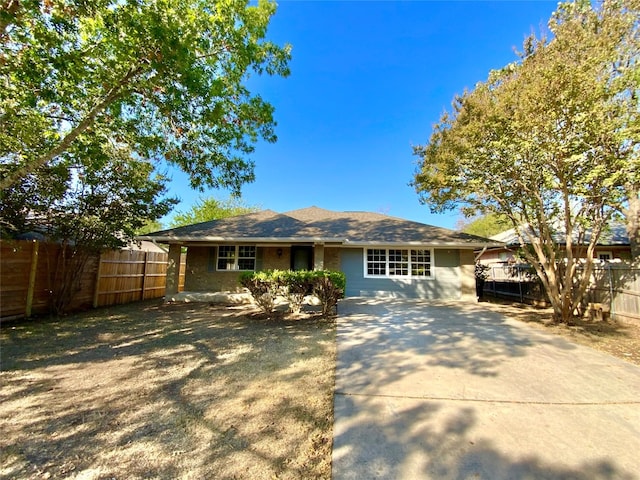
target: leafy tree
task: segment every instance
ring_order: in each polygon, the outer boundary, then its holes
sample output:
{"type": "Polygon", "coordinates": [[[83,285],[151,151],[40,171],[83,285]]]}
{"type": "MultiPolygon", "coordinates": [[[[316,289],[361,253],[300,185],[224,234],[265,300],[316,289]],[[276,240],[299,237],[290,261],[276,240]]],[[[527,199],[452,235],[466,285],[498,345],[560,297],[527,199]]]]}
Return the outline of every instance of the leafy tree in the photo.
{"type": "Polygon", "coordinates": [[[249,5],[248,0],[45,0],[1,0],[0,5],[0,163],[5,165],[0,182],[0,188],[7,188],[56,161],[67,165],[104,152],[108,144],[123,145],[140,158],[163,160],[179,167],[189,174],[192,188],[225,187],[235,191],[254,178],[253,163],[247,158],[258,140],[275,141],[273,108],[258,95],[251,94],[245,84],[250,73],[288,76],[289,46],[281,47],[265,39],[268,24],[276,8],[275,3],[265,0],[249,5]]]}
{"type": "Polygon", "coordinates": [[[512,225],[508,218],[503,215],[492,213],[488,213],[488,214],[476,217],[467,222],[462,224],[460,228],[462,232],[487,238],[495,235],[511,228],[512,225]]]}
{"type": "Polygon", "coordinates": [[[223,200],[218,200],[212,197],[199,199],[192,207],[189,211],[175,214],[170,223],[172,228],[219,219],[255,212],[261,209],[257,206],[246,206],[239,197],[233,197],[223,200]]]}
{"type": "Polygon", "coordinates": [[[29,231],[40,232],[49,240],[59,243],[62,247],[56,270],[57,275],[53,283],[56,287],[53,293],[52,308],[57,313],[63,313],[77,292],[82,272],[90,258],[106,248],[117,248],[127,245],[147,222],[153,221],[167,213],[178,200],[164,197],[166,178],[155,174],[152,163],[130,156],[129,150],[122,148],[105,149],[106,156],[97,156],[84,163],[46,165],[22,178],[15,184],[0,193],[0,217],[5,235],[29,231]]]}
{"type": "Polygon", "coordinates": [[[136,230],[136,235],[144,235],[153,232],[159,231],[163,229],[163,223],[158,220],[148,220],[143,226],[136,230]]]}
{"type": "Polygon", "coordinates": [[[598,7],[582,0],[559,5],[549,24],[554,40],[528,38],[519,61],[491,74],[488,80],[455,98],[452,112],[443,114],[428,143],[414,150],[423,161],[414,178],[414,185],[423,202],[428,203],[433,211],[443,211],[463,203],[466,214],[496,214],[507,217],[519,236],[522,245],[532,245],[522,251],[541,279],[553,308],[555,320],[569,322],[582,301],[591,274],[593,252],[599,237],[615,210],[629,209],[637,202],[639,181],[637,116],[638,112],[638,0],[606,0],[598,7]]]}

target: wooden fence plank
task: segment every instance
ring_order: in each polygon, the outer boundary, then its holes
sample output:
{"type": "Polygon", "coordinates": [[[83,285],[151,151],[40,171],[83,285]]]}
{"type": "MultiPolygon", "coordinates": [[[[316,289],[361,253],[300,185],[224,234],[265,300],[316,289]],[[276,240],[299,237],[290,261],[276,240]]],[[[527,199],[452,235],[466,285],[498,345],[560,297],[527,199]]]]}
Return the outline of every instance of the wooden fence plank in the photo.
{"type": "Polygon", "coordinates": [[[32,313],[33,298],[35,286],[36,277],[38,261],[38,253],[39,245],[38,241],[33,240],[33,242],[29,280],[27,293],[25,313],[25,317],[30,317],[32,313]]]}
{"type": "MultiPolygon", "coordinates": [[[[103,253],[100,257],[91,258],[80,277],[80,290],[72,302],[71,309],[102,306],[161,297],[165,295],[168,254],[161,252],[154,252],[118,250],[103,253]]],[[[0,318],[4,319],[25,317],[30,303],[30,314],[41,314],[49,312],[52,299],[55,295],[56,285],[61,258],[61,247],[56,244],[38,242],[37,261],[33,262],[35,243],[28,241],[0,241],[0,318]]]]}

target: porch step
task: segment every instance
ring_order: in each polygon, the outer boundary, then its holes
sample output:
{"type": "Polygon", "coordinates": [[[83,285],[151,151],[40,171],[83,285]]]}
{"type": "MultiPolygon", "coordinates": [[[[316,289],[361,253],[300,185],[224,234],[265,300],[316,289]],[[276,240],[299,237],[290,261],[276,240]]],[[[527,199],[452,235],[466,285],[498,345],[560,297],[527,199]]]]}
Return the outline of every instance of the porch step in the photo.
{"type": "Polygon", "coordinates": [[[176,294],[165,296],[165,302],[180,303],[203,302],[208,303],[231,304],[235,305],[252,303],[252,296],[248,293],[215,292],[180,292],[176,294]]]}

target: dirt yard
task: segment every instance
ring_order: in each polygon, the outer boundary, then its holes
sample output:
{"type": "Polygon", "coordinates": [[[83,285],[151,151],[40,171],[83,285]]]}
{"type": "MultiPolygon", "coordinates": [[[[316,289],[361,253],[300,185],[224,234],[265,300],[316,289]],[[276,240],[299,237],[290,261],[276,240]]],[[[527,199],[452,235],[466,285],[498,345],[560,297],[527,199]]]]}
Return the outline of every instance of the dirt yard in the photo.
{"type": "Polygon", "coordinates": [[[574,325],[554,324],[552,320],[552,310],[536,308],[519,304],[513,304],[492,299],[484,305],[517,320],[525,322],[537,328],[566,338],[571,341],[602,351],[640,366],[640,323],[625,323],[614,321],[591,321],[587,319],[574,319],[574,325]]]}
{"type": "Polygon", "coordinates": [[[0,331],[0,478],[148,479],[203,478],[230,479],[329,479],[331,474],[332,414],[335,356],[335,322],[306,314],[290,320],[267,320],[245,309],[214,307],[203,304],[166,305],[156,301],[88,312],[62,319],[3,325],[0,331]]]}
{"type": "MultiPolygon", "coordinates": [[[[335,360],[335,322],[304,313],[294,319],[266,319],[245,307],[215,307],[204,304],[163,305],[159,300],[88,312],[58,320],[49,319],[1,325],[0,336],[0,478],[14,479],[175,479],[330,479],[333,414],[332,410],[335,360]]],[[[576,326],[551,325],[551,311],[498,303],[486,303],[487,308],[640,365],[640,326],[613,322],[578,322],[576,326]]]]}

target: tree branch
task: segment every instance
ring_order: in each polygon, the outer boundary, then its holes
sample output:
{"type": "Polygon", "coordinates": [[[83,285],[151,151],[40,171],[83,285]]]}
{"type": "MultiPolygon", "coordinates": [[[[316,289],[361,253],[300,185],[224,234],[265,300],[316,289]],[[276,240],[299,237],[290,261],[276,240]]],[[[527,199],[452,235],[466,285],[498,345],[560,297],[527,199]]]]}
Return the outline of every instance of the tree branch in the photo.
{"type": "Polygon", "coordinates": [[[143,71],[145,65],[139,65],[134,68],[130,68],[128,72],[107,92],[103,99],[90,110],[82,121],[81,121],[61,140],[59,144],[43,155],[30,162],[26,163],[0,180],[0,189],[3,190],[10,187],[24,177],[30,172],[39,168],[66,151],[77,138],[90,126],[94,123],[96,117],[119,97],[123,94],[124,88],[129,82],[143,71]]]}

